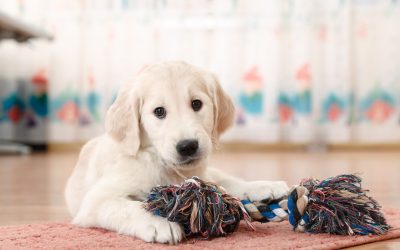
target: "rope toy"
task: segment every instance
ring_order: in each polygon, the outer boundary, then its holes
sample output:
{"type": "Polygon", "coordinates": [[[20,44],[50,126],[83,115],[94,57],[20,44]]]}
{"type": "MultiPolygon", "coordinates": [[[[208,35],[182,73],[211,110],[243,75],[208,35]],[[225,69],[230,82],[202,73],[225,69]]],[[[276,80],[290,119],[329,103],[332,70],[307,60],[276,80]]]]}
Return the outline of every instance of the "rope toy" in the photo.
{"type": "Polygon", "coordinates": [[[367,195],[368,190],[361,189],[361,179],[354,175],[341,175],[320,181],[313,179],[305,179],[297,186],[293,187],[285,199],[270,201],[266,200],[260,201],[240,200],[227,194],[222,188],[213,183],[205,182],[197,177],[188,178],[182,185],[158,186],[153,188],[144,204],[145,209],[182,225],[186,237],[195,236],[210,238],[228,235],[234,232],[242,219],[254,230],[253,221],[263,222],[288,220],[295,231],[315,233],[326,233],[342,235],[353,235],[384,234],[389,228],[377,202],[367,195]]]}

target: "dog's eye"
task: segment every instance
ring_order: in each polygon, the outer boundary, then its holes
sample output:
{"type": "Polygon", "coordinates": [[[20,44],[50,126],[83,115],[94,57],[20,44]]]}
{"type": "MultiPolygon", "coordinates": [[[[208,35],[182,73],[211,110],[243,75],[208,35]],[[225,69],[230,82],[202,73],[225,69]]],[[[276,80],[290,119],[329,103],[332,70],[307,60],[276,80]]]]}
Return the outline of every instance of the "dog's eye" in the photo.
{"type": "Polygon", "coordinates": [[[192,107],[194,111],[198,111],[200,110],[202,106],[202,102],[200,100],[196,99],[197,100],[193,100],[191,104],[192,107]]]}
{"type": "Polygon", "coordinates": [[[156,108],[155,108],[153,112],[156,117],[160,119],[162,119],[166,117],[166,111],[164,107],[158,107],[156,108]]]}

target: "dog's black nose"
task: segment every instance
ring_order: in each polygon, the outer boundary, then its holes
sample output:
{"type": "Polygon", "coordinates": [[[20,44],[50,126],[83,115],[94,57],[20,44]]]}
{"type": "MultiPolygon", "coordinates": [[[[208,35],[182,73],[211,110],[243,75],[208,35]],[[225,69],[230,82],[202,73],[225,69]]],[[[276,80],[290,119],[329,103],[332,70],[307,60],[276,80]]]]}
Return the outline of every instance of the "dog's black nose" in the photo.
{"type": "Polygon", "coordinates": [[[191,140],[183,140],[179,141],[177,145],[176,144],[176,149],[181,156],[185,156],[185,157],[194,155],[197,152],[198,148],[198,142],[199,141],[190,139],[191,140]]]}

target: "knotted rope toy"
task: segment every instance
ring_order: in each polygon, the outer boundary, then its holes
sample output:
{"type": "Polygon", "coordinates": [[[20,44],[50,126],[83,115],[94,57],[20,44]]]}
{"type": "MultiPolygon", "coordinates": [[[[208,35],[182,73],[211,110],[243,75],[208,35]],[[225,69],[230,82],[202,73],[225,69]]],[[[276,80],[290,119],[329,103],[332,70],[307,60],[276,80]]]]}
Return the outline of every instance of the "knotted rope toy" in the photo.
{"type": "Polygon", "coordinates": [[[242,219],[253,229],[252,221],[264,222],[288,220],[295,231],[315,233],[326,233],[344,235],[384,234],[389,228],[377,202],[367,195],[368,190],[361,189],[361,179],[354,175],[341,175],[320,181],[313,179],[304,179],[299,185],[292,188],[287,197],[280,200],[270,201],[266,200],[260,201],[240,200],[225,193],[223,189],[215,184],[203,181],[197,177],[186,180],[182,185],[158,186],[153,188],[144,204],[145,209],[182,225],[186,237],[195,236],[210,238],[227,235],[235,231],[242,219]]]}

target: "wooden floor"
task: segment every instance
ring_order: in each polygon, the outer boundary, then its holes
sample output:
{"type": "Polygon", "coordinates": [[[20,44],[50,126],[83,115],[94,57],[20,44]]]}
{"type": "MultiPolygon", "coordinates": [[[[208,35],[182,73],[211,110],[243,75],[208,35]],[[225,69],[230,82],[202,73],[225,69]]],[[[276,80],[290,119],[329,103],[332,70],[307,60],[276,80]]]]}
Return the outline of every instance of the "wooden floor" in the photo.
{"type": "MultiPolygon", "coordinates": [[[[229,173],[250,180],[254,179],[285,180],[291,185],[298,183],[302,178],[311,177],[323,178],[343,173],[360,173],[363,178],[365,187],[371,190],[370,194],[376,198],[383,206],[400,208],[400,151],[382,152],[368,152],[307,153],[303,152],[263,153],[233,152],[216,154],[212,157],[211,165],[224,170],[229,173]]],[[[63,197],[63,191],[65,183],[77,159],[77,152],[72,153],[60,153],[38,154],[27,156],[0,156],[0,225],[12,225],[45,221],[66,220],[70,219],[66,209],[63,197]]],[[[363,246],[362,249],[400,249],[400,239],[363,246]]]]}

